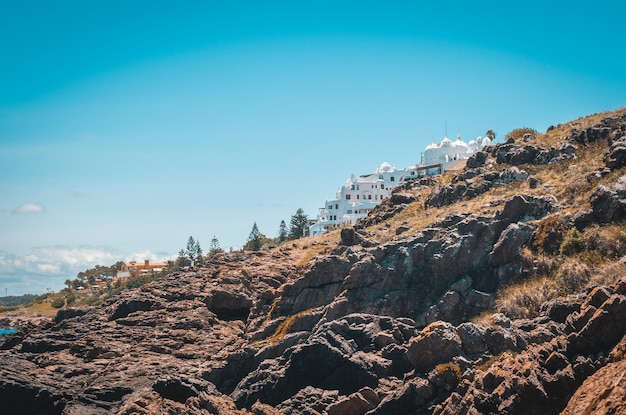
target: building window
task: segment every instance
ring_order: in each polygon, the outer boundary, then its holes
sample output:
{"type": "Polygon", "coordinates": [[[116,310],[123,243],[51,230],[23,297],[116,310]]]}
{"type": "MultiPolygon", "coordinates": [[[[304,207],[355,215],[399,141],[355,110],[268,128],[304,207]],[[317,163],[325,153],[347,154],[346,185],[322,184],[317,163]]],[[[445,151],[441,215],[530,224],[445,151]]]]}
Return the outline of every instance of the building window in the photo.
{"type": "Polygon", "coordinates": [[[357,185],[356,188],[356,190],[359,190],[359,185],[357,185]]]}
{"type": "Polygon", "coordinates": [[[360,195],[357,194],[356,196],[357,200],[360,198],[360,195]]]}
{"type": "Polygon", "coordinates": [[[335,204],[335,209],[338,209],[338,204],[335,204]]]}
{"type": "Polygon", "coordinates": [[[346,195],[346,200],[350,200],[351,199],[351,195],[349,194],[346,195]]]}
{"type": "Polygon", "coordinates": [[[391,176],[390,178],[390,182],[391,180],[392,182],[395,181],[395,177],[391,176]]]}
{"type": "Polygon", "coordinates": [[[379,175],[379,179],[383,179],[383,175],[379,175]]]}
{"type": "Polygon", "coordinates": [[[411,171],[411,175],[414,176],[415,174],[415,172],[413,171],[411,171]]]}
{"type": "Polygon", "coordinates": [[[333,208],[332,204],[331,206],[330,204],[328,207],[329,210],[332,210],[333,208]]]}
{"type": "Polygon", "coordinates": [[[368,199],[371,200],[371,195],[372,194],[368,195],[368,199]]]}
{"type": "Polygon", "coordinates": [[[385,188],[383,183],[382,185],[381,183],[381,189],[384,189],[385,188]]]}
{"type": "Polygon", "coordinates": [[[353,210],[347,210],[347,214],[352,214],[353,212],[353,210]]]}
{"type": "Polygon", "coordinates": [[[355,185],[351,185],[351,190],[355,190],[355,185]]]}

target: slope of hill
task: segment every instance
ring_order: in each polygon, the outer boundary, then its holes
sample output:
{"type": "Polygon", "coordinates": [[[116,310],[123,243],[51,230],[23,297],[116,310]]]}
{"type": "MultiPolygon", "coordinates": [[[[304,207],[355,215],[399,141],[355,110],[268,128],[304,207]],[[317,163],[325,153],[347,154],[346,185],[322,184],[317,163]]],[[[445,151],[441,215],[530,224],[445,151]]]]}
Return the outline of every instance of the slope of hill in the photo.
{"type": "Polygon", "coordinates": [[[354,227],[282,245],[270,251],[222,254],[200,269],[173,274],[135,290],[127,291],[97,307],[61,310],[53,321],[37,325],[6,321],[20,330],[1,342],[0,398],[7,413],[77,414],[82,413],[152,414],[169,413],[208,414],[419,414],[504,413],[512,414],[615,413],[626,410],[622,379],[626,341],[626,232],[622,226],[626,211],[626,113],[625,109],[587,117],[548,129],[547,133],[493,146],[473,156],[461,172],[407,183],[354,227]]]}

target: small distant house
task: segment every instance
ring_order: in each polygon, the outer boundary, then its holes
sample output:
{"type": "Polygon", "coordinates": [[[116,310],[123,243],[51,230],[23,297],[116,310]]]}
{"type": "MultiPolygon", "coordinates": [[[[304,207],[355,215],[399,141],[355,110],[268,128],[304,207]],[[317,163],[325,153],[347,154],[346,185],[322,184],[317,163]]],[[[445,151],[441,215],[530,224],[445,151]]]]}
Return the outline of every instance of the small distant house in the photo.
{"type": "Polygon", "coordinates": [[[168,264],[165,262],[156,262],[151,264],[149,260],[145,260],[143,263],[134,261],[131,261],[123,264],[121,268],[116,275],[118,279],[126,279],[130,277],[134,277],[145,274],[149,274],[163,271],[163,269],[167,267],[168,264]]]}

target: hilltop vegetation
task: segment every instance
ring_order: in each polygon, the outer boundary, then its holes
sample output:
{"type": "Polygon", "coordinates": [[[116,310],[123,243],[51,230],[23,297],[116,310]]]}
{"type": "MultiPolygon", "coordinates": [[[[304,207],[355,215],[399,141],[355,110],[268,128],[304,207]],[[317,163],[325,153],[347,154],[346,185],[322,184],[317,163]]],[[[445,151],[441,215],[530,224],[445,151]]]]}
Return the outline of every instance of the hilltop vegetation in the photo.
{"type": "Polygon", "coordinates": [[[472,156],[463,171],[407,182],[358,224],[314,237],[293,240],[257,251],[216,252],[194,268],[179,267],[144,285],[117,293],[96,306],[60,310],[53,321],[39,326],[12,324],[20,330],[1,345],[0,396],[9,411],[61,413],[164,413],[264,415],[293,414],[420,414],[505,413],[509,414],[618,413],[626,411],[624,401],[626,356],[626,109],[586,117],[550,128],[544,133],[519,128],[505,140],[472,156]]]}

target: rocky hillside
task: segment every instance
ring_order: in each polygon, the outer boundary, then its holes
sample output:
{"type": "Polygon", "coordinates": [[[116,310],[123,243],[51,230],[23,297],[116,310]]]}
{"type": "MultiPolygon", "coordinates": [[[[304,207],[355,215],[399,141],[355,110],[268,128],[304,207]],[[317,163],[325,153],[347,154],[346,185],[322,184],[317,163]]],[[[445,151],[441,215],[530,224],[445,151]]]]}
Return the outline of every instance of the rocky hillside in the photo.
{"type": "Polygon", "coordinates": [[[53,321],[38,323],[6,321],[20,330],[0,341],[0,398],[2,413],[57,414],[315,414],[341,415],[424,414],[605,414],[626,412],[626,229],[626,109],[587,117],[551,128],[545,133],[495,145],[473,156],[462,173],[408,182],[356,226],[282,245],[270,251],[222,254],[201,268],[168,276],[135,290],[124,292],[99,307],[61,310],[53,321]]]}

